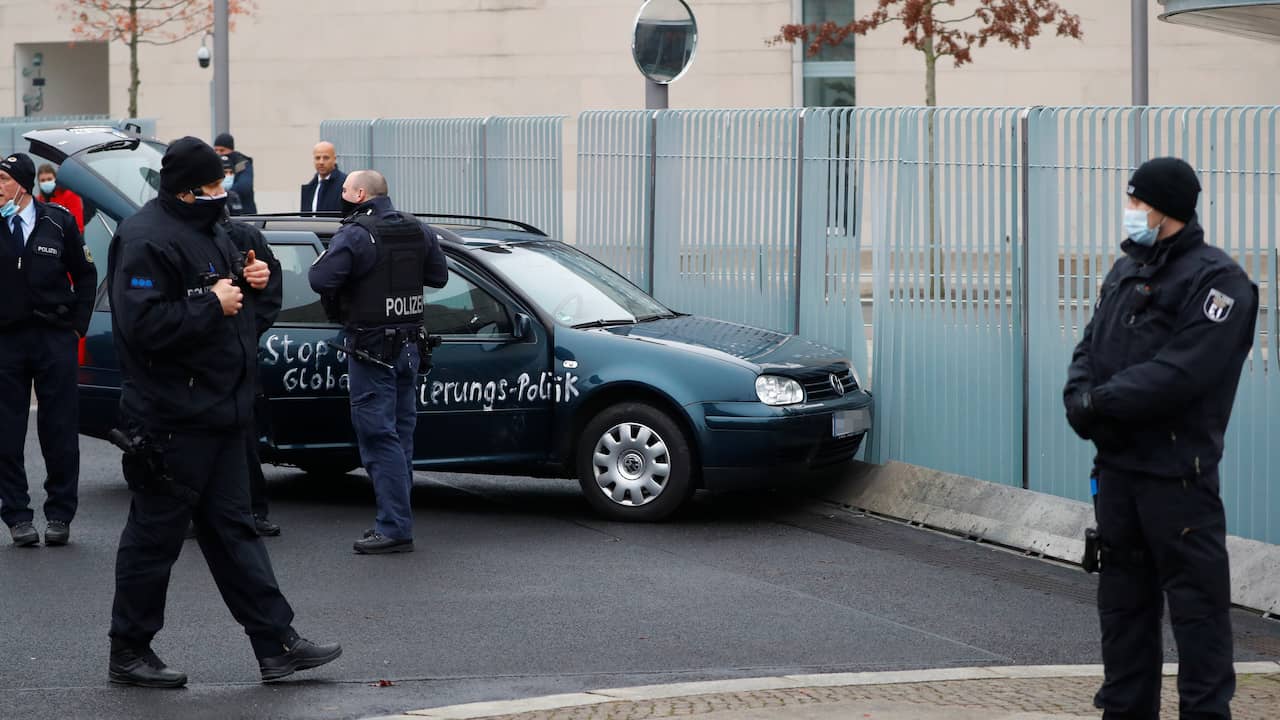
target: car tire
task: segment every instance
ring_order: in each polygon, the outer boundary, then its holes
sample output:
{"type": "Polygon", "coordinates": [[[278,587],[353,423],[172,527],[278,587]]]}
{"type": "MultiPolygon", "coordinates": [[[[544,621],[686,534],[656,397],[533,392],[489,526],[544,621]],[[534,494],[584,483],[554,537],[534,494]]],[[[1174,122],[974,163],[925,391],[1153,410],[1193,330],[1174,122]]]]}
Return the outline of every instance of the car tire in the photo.
{"type": "Polygon", "coordinates": [[[331,459],[322,461],[318,460],[302,461],[294,463],[300,470],[309,475],[321,477],[336,477],[344,475],[359,467],[359,463],[352,460],[331,459]]]}
{"type": "Polygon", "coordinates": [[[588,502],[599,513],[614,520],[652,522],[667,518],[684,504],[694,491],[694,463],[687,433],[666,413],[645,403],[623,403],[606,408],[585,424],[577,444],[576,467],[580,484],[588,502]]]}

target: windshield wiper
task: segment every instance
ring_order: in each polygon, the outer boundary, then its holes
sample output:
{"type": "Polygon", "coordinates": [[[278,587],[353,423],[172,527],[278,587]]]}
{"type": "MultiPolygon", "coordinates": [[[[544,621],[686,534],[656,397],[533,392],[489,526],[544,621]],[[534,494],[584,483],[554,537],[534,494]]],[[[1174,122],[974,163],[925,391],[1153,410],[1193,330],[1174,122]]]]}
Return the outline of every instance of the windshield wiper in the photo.
{"type": "Polygon", "coordinates": [[[111,141],[94,147],[87,150],[88,154],[125,149],[130,150],[135,150],[141,142],[141,138],[132,138],[111,141]]]}
{"type": "Polygon", "coordinates": [[[636,322],[639,323],[649,322],[661,319],[668,319],[676,317],[677,313],[656,313],[654,314],[644,315],[636,317],[636,322]]]}
{"type": "Polygon", "coordinates": [[[600,319],[598,320],[590,321],[572,325],[572,329],[581,329],[616,326],[634,324],[638,321],[631,319],[614,319],[610,320],[600,319]]]}

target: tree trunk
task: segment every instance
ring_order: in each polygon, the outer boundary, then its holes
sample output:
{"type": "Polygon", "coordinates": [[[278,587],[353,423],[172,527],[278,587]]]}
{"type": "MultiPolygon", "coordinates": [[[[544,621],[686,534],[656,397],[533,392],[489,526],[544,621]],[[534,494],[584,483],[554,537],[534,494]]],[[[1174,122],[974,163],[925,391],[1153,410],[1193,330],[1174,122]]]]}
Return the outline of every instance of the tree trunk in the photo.
{"type": "Polygon", "coordinates": [[[929,297],[934,298],[941,297],[945,291],[942,275],[943,269],[942,252],[938,242],[936,223],[936,171],[935,112],[932,108],[936,108],[936,71],[937,57],[936,50],[931,43],[926,43],[924,50],[926,69],[926,105],[931,109],[927,111],[927,192],[929,271],[929,297]]]}
{"type": "Polygon", "coordinates": [[[129,40],[130,62],[129,106],[128,111],[130,119],[137,118],[138,114],[137,96],[140,83],[139,76],[138,53],[138,13],[137,0],[130,0],[129,15],[131,27],[129,40]]]}

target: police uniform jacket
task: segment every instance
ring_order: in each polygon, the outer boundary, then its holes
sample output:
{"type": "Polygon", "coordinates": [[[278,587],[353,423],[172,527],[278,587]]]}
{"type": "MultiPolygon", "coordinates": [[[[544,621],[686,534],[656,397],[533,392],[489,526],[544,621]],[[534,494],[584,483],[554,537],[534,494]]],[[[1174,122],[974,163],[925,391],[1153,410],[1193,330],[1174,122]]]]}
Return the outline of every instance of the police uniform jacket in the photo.
{"type": "Polygon", "coordinates": [[[1074,352],[1064,393],[1068,403],[1074,394],[1089,389],[1094,411],[1107,426],[1108,442],[1098,441],[1097,465],[1114,470],[1178,478],[1213,469],[1221,459],[1225,432],[1244,361],[1252,345],[1258,307],[1258,290],[1240,266],[1224,251],[1205,243],[1203,230],[1194,218],[1180,233],[1147,247],[1125,240],[1122,254],[1104,280],[1094,314],[1074,352]]]}
{"type": "Polygon", "coordinates": [[[18,255],[7,226],[8,219],[0,219],[6,226],[0,230],[0,330],[34,326],[46,326],[71,329],[82,335],[87,331],[97,290],[97,271],[74,218],[70,212],[58,205],[34,200],[35,221],[22,254],[18,255]]]}
{"type": "MultiPolygon", "coordinates": [[[[333,237],[327,250],[310,268],[308,278],[313,290],[325,297],[334,297],[350,284],[370,272],[377,260],[376,242],[368,231],[356,223],[346,223],[333,237]]],[[[422,273],[424,285],[435,288],[444,287],[448,279],[447,260],[439,244],[439,232],[424,224],[427,246],[422,273]]],[[[375,198],[359,206],[351,216],[365,215],[386,216],[397,212],[387,196],[375,198]]]]}
{"type": "MultiPolygon", "coordinates": [[[[224,316],[210,276],[230,277],[239,252],[220,223],[202,227],[179,216],[168,204],[182,202],[169,195],[149,201],[139,212],[122,222],[111,244],[108,283],[112,309],[113,337],[122,372],[121,411],[126,420],[163,430],[224,430],[243,425],[252,415],[257,346],[254,314],[245,307],[236,316],[224,316]]],[[[256,292],[239,283],[247,296],[256,292]]]]}

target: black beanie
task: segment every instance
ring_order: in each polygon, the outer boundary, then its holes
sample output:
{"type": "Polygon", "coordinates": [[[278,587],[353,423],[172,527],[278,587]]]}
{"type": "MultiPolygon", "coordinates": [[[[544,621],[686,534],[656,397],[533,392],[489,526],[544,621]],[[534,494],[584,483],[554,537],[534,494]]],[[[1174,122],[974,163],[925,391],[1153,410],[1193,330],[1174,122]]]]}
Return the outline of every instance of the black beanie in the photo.
{"type": "Polygon", "coordinates": [[[231,150],[235,150],[234,137],[229,133],[224,132],[217,135],[214,140],[213,145],[227,148],[231,150]]]}
{"type": "Polygon", "coordinates": [[[1157,211],[1182,222],[1189,222],[1194,216],[1201,187],[1193,168],[1182,159],[1171,157],[1161,157],[1144,162],[1134,173],[1128,184],[1128,194],[1144,202],[1157,211]]]}
{"type": "Polygon", "coordinates": [[[30,157],[23,153],[15,153],[0,160],[0,170],[5,172],[25,190],[30,194],[36,179],[36,172],[34,164],[30,157]]]}
{"type": "Polygon", "coordinates": [[[160,177],[160,189],[171,194],[177,194],[215,182],[220,182],[224,175],[221,157],[208,145],[198,138],[187,136],[172,143],[163,156],[160,177]]]}

